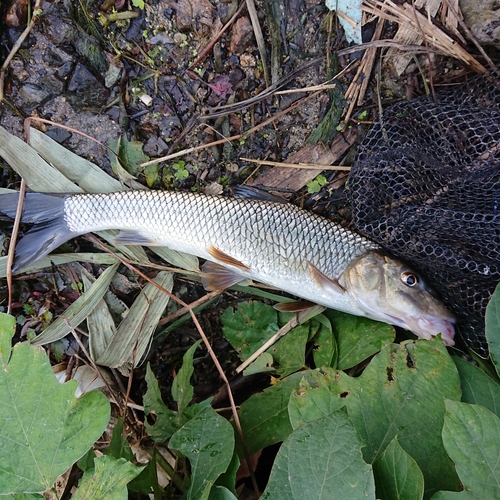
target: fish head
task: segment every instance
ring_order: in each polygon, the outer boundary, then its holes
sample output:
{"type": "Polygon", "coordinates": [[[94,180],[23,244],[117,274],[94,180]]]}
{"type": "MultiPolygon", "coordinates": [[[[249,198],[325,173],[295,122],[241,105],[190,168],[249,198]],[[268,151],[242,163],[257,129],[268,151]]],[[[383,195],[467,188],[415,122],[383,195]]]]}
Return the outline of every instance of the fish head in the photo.
{"type": "Polygon", "coordinates": [[[449,346],[454,345],[454,317],[441,302],[432,288],[428,286],[420,275],[402,262],[378,251],[370,251],[353,260],[346,269],[343,276],[344,286],[351,297],[366,313],[367,317],[399,326],[411,331],[420,338],[428,339],[441,333],[444,344],[449,346]]]}

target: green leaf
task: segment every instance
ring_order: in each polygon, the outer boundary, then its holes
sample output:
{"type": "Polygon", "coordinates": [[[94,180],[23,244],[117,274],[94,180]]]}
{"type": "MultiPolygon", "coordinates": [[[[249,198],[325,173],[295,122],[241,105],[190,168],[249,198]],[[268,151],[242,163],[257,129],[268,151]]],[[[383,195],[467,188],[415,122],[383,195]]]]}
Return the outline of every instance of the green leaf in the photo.
{"type": "Polygon", "coordinates": [[[395,337],[395,330],[393,326],[383,323],[337,311],[329,310],[326,314],[330,320],[337,339],[338,351],[338,360],[336,368],[341,370],[345,370],[357,365],[372,355],[381,350],[383,346],[393,341],[395,337]]]}
{"type": "Polygon", "coordinates": [[[142,471],[144,467],[137,467],[123,458],[118,459],[108,456],[101,456],[94,459],[95,468],[86,471],[79,483],[76,493],[72,496],[72,500],[128,500],[128,494],[126,485],[142,471]]]}
{"type": "Polygon", "coordinates": [[[194,390],[190,381],[194,370],[193,365],[193,357],[196,350],[203,340],[200,339],[188,349],[184,355],[181,369],[178,372],[173,382],[171,392],[174,399],[178,405],[177,419],[178,427],[180,427],[182,421],[181,419],[185,410],[193,398],[194,390]]]}
{"type": "Polygon", "coordinates": [[[0,362],[4,368],[4,370],[10,359],[12,338],[15,332],[16,320],[14,317],[4,313],[0,313],[0,362]]]}
{"type": "Polygon", "coordinates": [[[234,495],[236,495],[236,476],[238,472],[240,465],[240,461],[238,455],[235,451],[228,467],[225,472],[220,475],[216,482],[216,486],[221,486],[230,491],[234,495]]]}
{"type": "Polygon", "coordinates": [[[191,485],[186,495],[186,500],[204,500],[208,498],[211,488],[215,481],[228,467],[232,459],[234,448],[234,431],[229,422],[219,415],[210,407],[206,407],[172,436],[169,444],[171,448],[180,452],[189,459],[191,466],[191,485]]]}
{"type": "MultiPolygon", "coordinates": [[[[9,364],[0,373],[0,473],[0,494],[40,492],[51,487],[58,476],[63,473],[87,451],[103,432],[108,422],[110,414],[110,404],[102,393],[95,391],[86,394],[80,398],[75,398],[76,380],[61,384],[56,380],[45,352],[32,347],[27,342],[14,346],[9,364]]],[[[0,345],[5,344],[3,339],[0,345]]]]}
{"type": "Polygon", "coordinates": [[[447,400],[443,431],[443,440],[446,450],[453,461],[464,488],[484,498],[498,498],[500,490],[500,419],[487,409],[477,405],[472,405],[455,401],[447,400]]]}
{"type": "Polygon", "coordinates": [[[291,394],[288,409],[291,426],[295,429],[304,423],[320,418],[340,409],[346,404],[335,393],[330,390],[331,379],[330,378],[331,372],[324,373],[318,370],[316,370],[303,377],[298,386],[291,394]]]}
{"type": "Polygon", "coordinates": [[[134,458],[130,445],[126,439],[123,434],[123,422],[122,418],[118,418],[112,432],[112,437],[109,446],[103,450],[104,455],[112,457],[116,459],[123,458],[129,462],[133,462],[134,458]]]}
{"type": "Polygon", "coordinates": [[[424,493],[424,478],[422,473],[415,460],[400,446],[396,436],[384,451],[375,461],[373,465],[376,486],[377,498],[382,498],[385,500],[422,500],[424,493]]]}
{"type": "Polygon", "coordinates": [[[436,338],[428,341],[421,340],[400,345],[390,344],[374,357],[360,377],[352,378],[341,372],[333,372],[331,390],[337,393],[347,407],[349,416],[355,427],[367,444],[363,451],[366,462],[372,463],[386,448],[397,434],[401,447],[415,459],[424,475],[426,486],[426,495],[440,489],[458,490],[458,480],[452,463],[443,446],[441,432],[443,424],[446,398],[459,400],[461,395],[457,370],[442,341],[436,338]]]}
{"type": "Polygon", "coordinates": [[[221,321],[223,325],[223,334],[237,352],[242,360],[244,361],[278,331],[278,315],[276,310],[272,307],[257,301],[240,302],[236,310],[230,307],[226,309],[221,317],[221,321]]]}
{"type": "Polygon", "coordinates": [[[485,500],[482,495],[477,496],[473,493],[469,491],[454,492],[448,491],[440,491],[432,496],[432,500],[485,500]]]}
{"type": "Polygon", "coordinates": [[[144,409],[146,416],[154,415],[156,419],[154,424],[150,424],[145,418],[145,428],[150,438],[157,442],[161,443],[170,438],[177,429],[177,424],[176,413],[168,408],[164,403],[162,399],[158,383],[148,363],[146,367],[146,373],[145,378],[147,385],[147,391],[143,399],[144,409]]]}
{"type": "Polygon", "coordinates": [[[282,444],[274,463],[268,485],[260,499],[265,500],[301,500],[308,499],[340,500],[375,499],[375,487],[371,467],[363,461],[361,450],[362,443],[344,411],[338,411],[326,416],[304,424],[297,428],[282,444]]]}
{"type": "Polygon", "coordinates": [[[209,496],[209,500],[237,500],[237,498],[231,491],[224,487],[215,485],[211,490],[209,496]]]}
{"type": "Polygon", "coordinates": [[[500,282],[496,288],[486,308],[485,323],[485,332],[489,348],[490,356],[497,372],[500,376],[500,282]]]}
{"type": "MultiPolygon", "coordinates": [[[[240,405],[239,417],[245,440],[249,453],[253,453],[267,446],[284,440],[292,431],[289,419],[288,406],[290,395],[302,378],[303,373],[294,373],[261,392],[253,395],[240,405]]],[[[242,456],[241,450],[238,448],[238,454],[242,456]]]]}
{"type": "Polygon", "coordinates": [[[314,338],[314,345],[313,356],[316,367],[336,367],[338,362],[338,349],[336,337],[331,328],[329,328],[322,323],[318,332],[314,338]]]}
{"type": "Polygon", "coordinates": [[[488,409],[500,417],[500,385],[494,380],[479,368],[461,358],[452,357],[458,369],[460,377],[462,393],[462,402],[480,405],[488,409]]]}
{"type": "MultiPolygon", "coordinates": [[[[140,166],[149,160],[149,157],[143,153],[143,144],[139,141],[129,141],[124,134],[119,140],[110,140],[108,144],[111,150],[115,152],[123,165],[124,165],[126,169],[132,176],[136,176],[143,171],[144,168],[140,166]]],[[[111,163],[115,165],[114,155],[110,154],[111,158],[111,163]]]]}
{"type": "Polygon", "coordinates": [[[276,369],[277,374],[284,377],[305,367],[305,350],[309,335],[310,324],[307,323],[302,325],[298,325],[290,330],[286,335],[282,337],[272,346],[266,352],[272,355],[275,361],[274,365],[276,369]]]}

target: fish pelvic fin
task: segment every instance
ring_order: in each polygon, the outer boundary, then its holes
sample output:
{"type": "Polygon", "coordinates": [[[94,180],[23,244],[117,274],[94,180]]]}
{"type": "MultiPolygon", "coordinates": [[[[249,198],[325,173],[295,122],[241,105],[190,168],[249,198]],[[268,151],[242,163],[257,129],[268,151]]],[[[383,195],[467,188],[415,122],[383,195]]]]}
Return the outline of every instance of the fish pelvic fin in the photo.
{"type": "Polygon", "coordinates": [[[223,290],[241,282],[246,280],[246,278],[240,275],[232,269],[224,267],[221,265],[207,260],[202,267],[202,282],[205,289],[209,291],[216,291],[223,290]]]}
{"type": "Polygon", "coordinates": [[[273,308],[281,312],[296,312],[307,311],[311,309],[317,305],[311,301],[305,300],[299,300],[301,301],[285,302],[278,303],[273,306],[273,308]]]}
{"type": "MultiPolygon", "coordinates": [[[[14,264],[11,270],[15,273],[28,267],[73,237],[79,234],[71,231],[66,224],[64,217],[64,210],[65,196],[39,193],[27,193],[24,201],[22,218],[22,222],[33,223],[33,227],[16,243],[14,264]]],[[[17,209],[19,193],[9,193],[0,195],[0,211],[9,217],[14,219],[17,209]]]]}
{"type": "Polygon", "coordinates": [[[240,261],[232,257],[221,250],[212,245],[207,247],[207,252],[216,260],[226,265],[232,266],[240,269],[243,271],[249,271],[250,269],[249,267],[240,261]]]}
{"type": "Polygon", "coordinates": [[[346,291],[344,287],[340,285],[337,279],[331,278],[328,277],[315,266],[310,262],[308,263],[313,280],[315,281],[317,285],[326,290],[331,289],[338,293],[343,293],[346,291]]]}

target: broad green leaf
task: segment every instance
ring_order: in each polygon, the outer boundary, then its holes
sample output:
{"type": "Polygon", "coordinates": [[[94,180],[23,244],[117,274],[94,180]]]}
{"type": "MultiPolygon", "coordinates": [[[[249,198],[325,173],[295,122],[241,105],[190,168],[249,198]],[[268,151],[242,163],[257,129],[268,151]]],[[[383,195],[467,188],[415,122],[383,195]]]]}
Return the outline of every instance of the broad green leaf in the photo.
{"type": "Polygon", "coordinates": [[[500,375],[500,282],[496,288],[486,308],[485,323],[485,330],[491,358],[498,374],[500,375]]]}
{"type": "MultiPolygon", "coordinates": [[[[143,144],[139,141],[129,141],[124,134],[118,141],[114,140],[110,140],[108,143],[109,147],[115,152],[127,170],[131,175],[136,176],[143,171],[141,164],[148,161],[149,157],[143,153],[143,144]]],[[[113,163],[113,156],[115,155],[110,154],[111,163],[113,163]]]]}
{"type": "MultiPolygon", "coordinates": [[[[303,373],[295,373],[259,393],[253,395],[241,404],[239,415],[245,440],[249,453],[253,453],[267,446],[284,440],[292,431],[289,419],[288,408],[288,403],[292,392],[302,378],[303,373]]],[[[238,448],[238,454],[242,456],[241,452],[238,448]]]]}
{"type": "Polygon", "coordinates": [[[237,453],[235,451],[228,467],[225,472],[220,475],[215,484],[217,486],[221,486],[230,491],[234,495],[236,495],[236,478],[240,465],[240,460],[237,453]]]}
{"type": "Polygon", "coordinates": [[[290,330],[286,335],[282,337],[272,346],[266,352],[272,355],[275,361],[274,366],[276,369],[276,373],[282,377],[286,376],[301,369],[305,366],[305,352],[309,334],[310,325],[307,322],[306,324],[298,325],[290,330]]]}
{"type": "MultiPolygon", "coordinates": [[[[259,348],[279,330],[278,312],[272,307],[257,301],[239,303],[237,309],[227,308],[221,318],[223,325],[223,332],[226,338],[238,353],[241,359],[245,360],[259,348]]],[[[271,354],[274,360],[273,366],[278,374],[283,377],[303,367],[305,362],[305,349],[309,336],[310,323],[304,323],[293,328],[265,352],[271,354]]],[[[281,314],[283,325],[293,316],[290,314],[281,314]]]]}
{"type": "Polygon", "coordinates": [[[194,371],[193,362],[193,357],[196,350],[203,340],[200,339],[188,349],[184,355],[182,366],[178,372],[173,382],[171,392],[174,399],[178,403],[177,420],[178,427],[181,427],[182,417],[186,408],[187,408],[193,397],[194,390],[191,384],[191,377],[194,371]]]}
{"type": "Polygon", "coordinates": [[[331,370],[326,373],[316,370],[309,373],[303,377],[298,386],[291,394],[288,409],[290,422],[294,430],[305,422],[308,422],[327,415],[338,410],[346,404],[333,392],[330,389],[331,379],[330,381],[331,370]]]}
{"type": "Polygon", "coordinates": [[[170,448],[179,451],[189,459],[191,467],[191,485],[186,495],[186,500],[206,500],[215,481],[228,467],[233,456],[234,446],[234,431],[228,421],[219,415],[210,407],[206,407],[171,437],[169,444],[170,448]]]}
{"type": "Polygon", "coordinates": [[[477,405],[472,405],[455,401],[447,400],[443,431],[443,440],[445,448],[455,465],[457,473],[464,488],[484,498],[500,498],[500,419],[487,409],[477,405]]]}
{"type": "Polygon", "coordinates": [[[422,473],[415,460],[400,446],[396,436],[382,454],[380,454],[373,464],[373,468],[375,479],[377,498],[382,498],[385,500],[422,500],[424,493],[424,478],[422,473]]]}
{"type": "Polygon", "coordinates": [[[133,463],[134,457],[129,443],[123,434],[123,418],[118,418],[112,432],[112,437],[109,446],[103,450],[103,454],[112,457],[116,459],[122,458],[133,463]]]}
{"type": "Polygon", "coordinates": [[[145,378],[147,385],[147,391],[143,398],[144,409],[146,416],[155,416],[155,420],[154,424],[150,424],[145,418],[145,427],[149,437],[160,444],[170,438],[177,429],[176,422],[176,413],[168,408],[164,403],[162,399],[158,383],[148,363],[146,367],[146,373],[145,378]]]}
{"type": "Polygon", "coordinates": [[[336,367],[338,362],[338,349],[336,337],[332,329],[322,324],[321,325],[314,339],[314,345],[313,356],[316,367],[336,367]]]}
{"type": "Polygon", "coordinates": [[[478,367],[458,357],[452,357],[457,367],[460,376],[462,393],[462,402],[480,405],[488,409],[500,417],[500,385],[478,367]]]}
{"type": "Polygon", "coordinates": [[[222,486],[218,486],[216,485],[211,489],[209,497],[209,500],[237,500],[237,498],[231,491],[226,488],[222,486]]]}
{"type": "Polygon", "coordinates": [[[142,471],[144,467],[138,467],[123,458],[118,459],[108,456],[95,457],[95,469],[87,470],[79,482],[76,492],[72,497],[72,500],[128,500],[128,493],[126,485],[142,471]]]}
{"type": "Polygon", "coordinates": [[[329,310],[326,314],[330,320],[337,339],[338,351],[338,360],[337,365],[332,367],[342,370],[345,370],[358,364],[377,352],[381,350],[384,345],[393,342],[395,335],[395,330],[393,326],[383,323],[337,311],[329,310]]]}
{"type": "Polygon", "coordinates": [[[440,491],[432,496],[432,500],[486,500],[480,493],[478,496],[473,493],[469,491],[454,492],[450,491],[440,491]]]}
{"type": "MultiPolygon", "coordinates": [[[[153,334],[170,298],[169,296],[152,283],[148,283],[134,301],[127,315],[122,321],[109,342],[101,352],[96,353],[96,363],[106,366],[113,367],[123,366],[126,370],[129,366],[138,366],[148,350],[151,343],[153,334]]],[[[171,291],[173,287],[173,278],[172,273],[161,271],[153,281],[167,291],[171,291]]],[[[102,340],[97,341],[102,345],[102,340]]],[[[95,345],[93,350],[95,354],[95,345]]]]}
{"type": "Polygon", "coordinates": [[[274,308],[258,301],[240,302],[236,310],[231,307],[226,309],[221,317],[221,321],[223,325],[223,332],[225,337],[237,352],[242,360],[244,361],[269,339],[273,335],[278,331],[278,313],[274,308]]]}
{"type": "Polygon", "coordinates": [[[110,404],[102,393],[95,391],[86,394],[80,398],[75,397],[76,381],[61,384],[56,380],[45,352],[32,347],[26,342],[14,346],[9,364],[0,373],[0,494],[41,492],[51,487],[58,476],[63,473],[84,454],[101,435],[107,425],[110,414],[110,404]]]}
{"type": "Polygon", "coordinates": [[[274,463],[268,485],[260,499],[265,500],[303,500],[307,499],[336,500],[375,499],[375,487],[371,467],[363,461],[361,450],[363,444],[344,411],[338,411],[299,426],[282,444],[274,463]]]}
{"type": "Polygon", "coordinates": [[[458,480],[453,465],[444,448],[441,436],[445,409],[444,400],[453,398],[459,400],[461,396],[459,377],[455,365],[441,340],[437,338],[428,341],[421,340],[400,345],[390,344],[374,357],[360,377],[352,378],[342,372],[332,375],[332,391],[337,393],[347,407],[349,416],[355,427],[367,444],[363,451],[366,462],[372,463],[386,448],[397,434],[401,447],[415,459],[424,475],[427,496],[440,489],[458,490],[458,480]]]}
{"type": "Polygon", "coordinates": [[[0,313],[0,361],[1,365],[5,368],[8,363],[11,353],[12,338],[15,333],[16,319],[12,316],[5,313],[0,313]]]}
{"type": "Polygon", "coordinates": [[[43,345],[63,338],[82,323],[99,302],[106,293],[118,267],[118,262],[105,270],[88,291],[79,297],[64,313],[64,317],[58,318],[38,336],[32,342],[33,345],[43,345]]]}

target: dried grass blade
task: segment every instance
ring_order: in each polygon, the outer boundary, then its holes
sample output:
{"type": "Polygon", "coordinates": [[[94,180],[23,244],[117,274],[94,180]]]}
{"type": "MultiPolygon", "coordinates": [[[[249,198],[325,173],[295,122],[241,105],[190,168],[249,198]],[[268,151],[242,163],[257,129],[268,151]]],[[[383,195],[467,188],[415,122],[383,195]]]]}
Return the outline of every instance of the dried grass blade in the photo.
{"type": "MultiPolygon", "coordinates": [[[[52,265],[59,265],[77,261],[82,262],[88,262],[94,264],[107,265],[111,265],[117,262],[117,259],[111,255],[106,253],[67,253],[63,254],[57,254],[44,257],[28,268],[23,269],[22,274],[39,271],[52,265]]],[[[6,276],[7,256],[3,257],[0,257],[0,278],[5,278],[6,276]]]]}
{"type": "Polygon", "coordinates": [[[42,345],[56,341],[64,337],[85,320],[103,297],[107,290],[115,274],[119,264],[116,263],[105,270],[88,291],[82,295],[59,317],[46,329],[32,341],[32,345],[42,345]]]}
{"type": "MultiPolygon", "coordinates": [[[[157,288],[154,283],[149,283],[133,303],[126,317],[121,323],[106,347],[94,361],[98,364],[114,368],[119,367],[127,369],[138,365],[149,348],[154,331],[169,301],[169,296],[157,288]]],[[[153,282],[171,292],[173,286],[173,274],[168,272],[160,272],[153,282]]]]}

